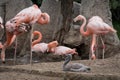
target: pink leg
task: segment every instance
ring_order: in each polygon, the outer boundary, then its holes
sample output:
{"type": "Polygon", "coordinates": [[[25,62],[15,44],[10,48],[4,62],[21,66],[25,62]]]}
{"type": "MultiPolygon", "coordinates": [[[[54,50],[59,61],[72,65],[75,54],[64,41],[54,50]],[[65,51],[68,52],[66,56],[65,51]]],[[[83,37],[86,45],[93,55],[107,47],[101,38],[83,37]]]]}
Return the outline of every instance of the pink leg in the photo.
{"type": "Polygon", "coordinates": [[[91,51],[91,55],[92,53],[91,59],[95,60],[96,58],[95,53],[94,55],[95,50],[94,50],[96,42],[96,35],[94,34],[93,33],[92,38],[91,51]]]}
{"type": "Polygon", "coordinates": [[[1,55],[2,62],[5,63],[5,51],[7,47],[11,45],[13,41],[11,43],[11,40],[14,40],[13,37],[16,38],[13,36],[14,35],[8,32],[6,32],[7,40],[4,44],[2,48],[1,55]]]}

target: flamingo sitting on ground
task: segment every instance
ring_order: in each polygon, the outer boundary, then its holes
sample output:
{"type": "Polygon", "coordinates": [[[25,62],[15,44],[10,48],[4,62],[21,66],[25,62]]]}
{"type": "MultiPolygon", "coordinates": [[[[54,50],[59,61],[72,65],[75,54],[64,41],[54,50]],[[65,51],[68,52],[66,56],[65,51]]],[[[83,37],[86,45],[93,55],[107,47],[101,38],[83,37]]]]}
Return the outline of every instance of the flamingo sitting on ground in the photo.
{"type": "Polygon", "coordinates": [[[63,65],[63,71],[67,71],[80,72],[89,72],[91,70],[90,67],[84,65],[80,63],[74,63],[68,64],[72,59],[72,54],[66,54],[67,58],[66,56],[65,61],[63,65]]]}
{"type": "Polygon", "coordinates": [[[60,55],[73,54],[79,54],[77,53],[75,48],[72,49],[68,47],[64,46],[58,46],[54,48],[53,54],[56,55],[60,55]]]}
{"type": "MultiPolygon", "coordinates": [[[[48,43],[43,43],[45,42],[40,43],[40,42],[42,38],[42,34],[38,31],[34,31],[33,33],[33,37],[38,35],[38,39],[34,40],[32,43],[32,54],[33,52],[37,53],[42,52],[43,53],[47,52],[51,52],[53,48],[57,47],[58,43],[57,41],[53,41],[48,43]]],[[[32,55],[31,57],[31,62],[32,60],[32,55]]]]}
{"type": "Polygon", "coordinates": [[[48,43],[43,43],[45,42],[40,43],[40,42],[42,38],[42,36],[41,32],[38,31],[34,31],[33,33],[33,37],[32,35],[33,39],[35,36],[39,36],[38,37],[36,40],[32,41],[32,52],[40,52],[45,53],[47,50],[47,52],[51,52],[53,48],[57,46],[58,44],[58,42],[57,41],[53,41],[48,43]]]}
{"type": "MultiPolygon", "coordinates": [[[[3,20],[0,16],[0,29],[4,29],[3,22],[3,20]]],[[[1,42],[0,43],[0,48],[4,47],[3,46],[1,42]]]]}
{"type": "MultiPolygon", "coordinates": [[[[115,32],[117,31],[103,21],[101,17],[97,16],[93,16],[93,17],[89,19],[87,26],[86,23],[86,18],[84,16],[80,15],[78,15],[78,16],[74,18],[74,22],[75,22],[79,20],[83,20],[83,23],[80,28],[80,31],[83,36],[90,36],[91,35],[92,36],[92,40],[91,49],[90,49],[92,54],[91,59],[96,59],[96,57],[94,53],[94,51],[95,53],[94,48],[96,44],[96,39],[97,35],[106,34],[110,32],[116,33],[115,32]],[[84,27],[86,26],[86,31],[84,31],[84,27]]],[[[104,43],[102,40],[103,47],[104,49],[104,43]]]]}
{"type": "Polygon", "coordinates": [[[36,53],[40,52],[45,53],[45,52],[49,52],[53,51],[54,48],[57,47],[58,43],[57,41],[52,41],[48,43],[41,42],[43,43],[38,43],[33,46],[32,47],[32,52],[36,52],[36,53]]]}

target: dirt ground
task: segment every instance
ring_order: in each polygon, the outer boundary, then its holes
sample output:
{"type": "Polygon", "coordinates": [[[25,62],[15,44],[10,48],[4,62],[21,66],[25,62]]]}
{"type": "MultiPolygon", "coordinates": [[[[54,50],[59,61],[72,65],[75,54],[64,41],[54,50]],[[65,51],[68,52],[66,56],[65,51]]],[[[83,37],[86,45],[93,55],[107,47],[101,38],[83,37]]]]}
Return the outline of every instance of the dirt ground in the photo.
{"type": "Polygon", "coordinates": [[[0,80],[120,80],[120,55],[116,55],[115,57],[109,58],[102,60],[99,59],[95,60],[72,60],[71,63],[81,63],[90,67],[91,69],[91,71],[89,72],[66,72],[62,71],[62,66],[64,61],[54,62],[43,62],[33,63],[32,67],[30,64],[16,65],[8,65],[9,61],[4,65],[2,63],[0,66],[0,80]]]}

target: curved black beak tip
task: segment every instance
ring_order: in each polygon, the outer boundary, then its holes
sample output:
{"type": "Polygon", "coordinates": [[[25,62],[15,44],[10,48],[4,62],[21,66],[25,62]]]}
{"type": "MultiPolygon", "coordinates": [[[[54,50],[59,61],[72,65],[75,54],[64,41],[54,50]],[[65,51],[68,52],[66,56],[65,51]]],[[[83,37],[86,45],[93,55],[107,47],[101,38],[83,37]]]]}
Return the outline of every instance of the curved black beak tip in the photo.
{"type": "Polygon", "coordinates": [[[1,62],[4,64],[7,62],[3,61],[1,62]]]}

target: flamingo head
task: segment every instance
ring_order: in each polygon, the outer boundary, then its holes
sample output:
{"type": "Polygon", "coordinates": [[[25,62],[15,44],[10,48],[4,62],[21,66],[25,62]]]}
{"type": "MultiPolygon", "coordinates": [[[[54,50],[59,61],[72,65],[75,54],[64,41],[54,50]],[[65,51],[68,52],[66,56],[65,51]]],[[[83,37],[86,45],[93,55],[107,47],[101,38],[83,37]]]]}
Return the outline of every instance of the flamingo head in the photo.
{"type": "Polygon", "coordinates": [[[76,48],[73,48],[72,51],[72,53],[78,55],[78,52],[76,52],[76,48]]]}
{"type": "Polygon", "coordinates": [[[50,16],[46,13],[41,13],[39,18],[37,22],[38,23],[43,25],[44,24],[48,24],[50,21],[50,16]]]}
{"type": "Polygon", "coordinates": [[[53,42],[48,43],[48,48],[47,52],[54,52],[56,47],[58,46],[58,42],[56,41],[51,41],[53,42]]]}
{"type": "Polygon", "coordinates": [[[72,20],[75,22],[77,22],[79,20],[83,20],[84,16],[80,15],[79,15],[72,20]]]}

